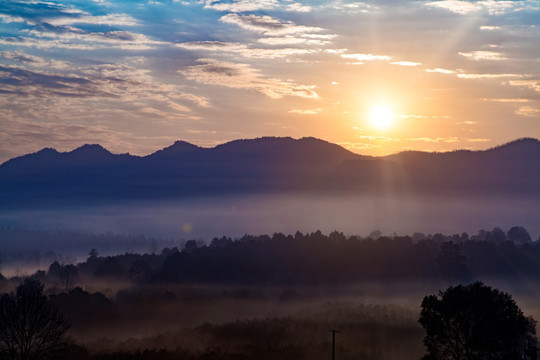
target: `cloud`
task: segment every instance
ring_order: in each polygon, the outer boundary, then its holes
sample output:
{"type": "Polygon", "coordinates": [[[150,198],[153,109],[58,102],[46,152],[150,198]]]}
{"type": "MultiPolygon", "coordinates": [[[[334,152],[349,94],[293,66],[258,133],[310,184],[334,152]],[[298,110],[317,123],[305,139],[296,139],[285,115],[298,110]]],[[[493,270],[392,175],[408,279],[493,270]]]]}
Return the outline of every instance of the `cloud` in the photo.
{"type": "Polygon", "coordinates": [[[456,143],[460,140],[456,137],[437,137],[433,138],[427,137],[418,137],[416,138],[408,138],[405,140],[414,141],[418,141],[432,143],[456,143]]]}
{"type": "Polygon", "coordinates": [[[343,58],[348,59],[353,59],[361,62],[364,61],[386,61],[391,59],[391,57],[386,55],[361,54],[356,53],[354,54],[343,54],[339,55],[343,58]]]}
{"type": "Polygon", "coordinates": [[[276,0],[259,0],[255,1],[249,0],[235,0],[228,2],[219,1],[213,0],[207,0],[204,8],[209,9],[226,12],[231,12],[235,13],[255,11],[265,9],[270,9],[278,7],[281,4],[276,0]]]}
{"type": "Polygon", "coordinates": [[[107,92],[87,78],[71,74],[67,75],[60,73],[55,73],[47,71],[26,69],[22,67],[13,65],[4,66],[0,65],[0,92],[25,96],[57,96],[76,97],[99,96],[115,96],[107,92]]]}
{"type": "Polygon", "coordinates": [[[300,36],[288,36],[270,37],[262,38],[258,39],[258,42],[268,45],[294,45],[303,44],[313,46],[323,46],[329,44],[331,39],[335,38],[338,35],[330,34],[303,34],[300,36]]]}
{"type": "Polygon", "coordinates": [[[349,142],[338,142],[337,144],[351,151],[355,152],[361,150],[365,150],[378,148],[382,148],[382,145],[376,144],[367,143],[349,142]]]}
{"type": "Polygon", "coordinates": [[[43,19],[51,19],[65,17],[76,17],[89,14],[84,11],[76,8],[75,7],[47,1],[31,0],[33,1],[23,1],[12,0],[0,3],[0,11],[4,14],[3,19],[8,19],[8,21],[24,22],[28,22],[32,23],[39,22],[43,19]]]}
{"type": "Polygon", "coordinates": [[[344,12],[348,14],[367,13],[373,9],[373,5],[368,4],[364,2],[351,2],[340,0],[332,1],[328,4],[324,6],[323,5],[323,9],[327,8],[333,10],[344,12]]]}
{"type": "Polygon", "coordinates": [[[412,118],[416,119],[429,118],[428,116],[423,115],[407,114],[401,114],[400,117],[403,118],[412,118]]]}
{"type": "Polygon", "coordinates": [[[179,43],[174,45],[188,50],[193,50],[214,52],[229,53],[232,55],[236,56],[240,55],[247,58],[253,58],[257,59],[262,58],[270,59],[288,57],[288,56],[309,54],[315,52],[315,50],[292,48],[270,49],[251,48],[244,44],[240,43],[235,43],[215,41],[192,41],[194,42],[179,43]]]}
{"type": "Polygon", "coordinates": [[[35,103],[30,107],[38,109],[41,101],[46,99],[52,102],[63,102],[67,108],[74,107],[75,101],[79,102],[79,107],[83,108],[89,106],[85,99],[89,99],[103,102],[104,107],[105,101],[114,101],[117,108],[129,107],[135,112],[150,108],[161,108],[160,116],[165,117],[177,116],[191,111],[186,102],[203,107],[209,106],[207,98],[183,91],[179,86],[154,82],[147,69],[139,69],[123,64],[111,64],[87,66],[74,69],[65,69],[61,72],[47,71],[40,69],[30,69],[20,65],[0,66],[0,92],[5,96],[16,96],[9,100],[12,106],[16,107],[28,99],[35,103]]]}
{"type": "Polygon", "coordinates": [[[289,113],[293,113],[305,115],[314,115],[319,113],[324,109],[320,108],[315,108],[317,109],[304,109],[306,110],[298,109],[293,109],[288,111],[289,113]]]}
{"type": "Polygon", "coordinates": [[[68,63],[59,60],[53,59],[47,59],[40,57],[23,53],[19,51],[15,52],[5,51],[0,51],[0,57],[10,60],[16,63],[24,63],[28,64],[32,66],[41,67],[45,67],[59,69],[65,69],[69,67],[68,63]]]}
{"type": "Polygon", "coordinates": [[[497,52],[487,51],[473,51],[471,52],[459,52],[459,54],[469,59],[474,60],[493,60],[497,61],[506,59],[501,54],[497,52]]]}
{"type": "Polygon", "coordinates": [[[427,69],[425,70],[429,73],[435,73],[450,74],[454,74],[455,72],[455,71],[447,69],[439,68],[435,68],[433,69],[427,69]]]}
{"type": "Polygon", "coordinates": [[[404,61],[399,61],[395,62],[391,62],[392,65],[405,66],[409,67],[413,67],[422,65],[422,64],[418,62],[404,61]]]}
{"type": "Polygon", "coordinates": [[[467,138],[466,141],[469,142],[488,142],[492,141],[492,139],[486,138],[467,138]]]}
{"type": "Polygon", "coordinates": [[[518,98],[482,98],[478,100],[494,102],[507,103],[513,103],[517,102],[520,103],[529,102],[529,100],[528,99],[518,98]]]}
{"type": "Polygon", "coordinates": [[[4,14],[0,14],[0,21],[4,23],[8,23],[17,22],[21,23],[24,22],[24,18],[17,16],[4,14]]]}
{"type": "Polygon", "coordinates": [[[441,8],[459,14],[467,14],[475,11],[479,11],[482,7],[477,4],[466,1],[452,0],[445,0],[441,1],[435,1],[426,3],[425,5],[428,6],[441,8]]]}
{"type": "Polygon", "coordinates": [[[145,35],[124,31],[94,32],[88,32],[69,26],[48,26],[38,30],[32,30],[26,31],[30,34],[40,38],[52,38],[59,41],[63,44],[69,45],[75,40],[82,41],[88,43],[90,49],[103,48],[104,46],[117,48],[125,50],[147,50],[152,49],[158,45],[169,45],[165,42],[152,40],[145,35]]]}
{"type": "Polygon", "coordinates": [[[354,136],[360,139],[375,141],[392,142],[398,142],[401,140],[398,138],[394,138],[383,136],[363,135],[356,135],[354,136]]]}
{"type": "Polygon", "coordinates": [[[474,74],[464,73],[460,73],[456,75],[458,78],[471,79],[490,79],[516,77],[522,77],[525,75],[521,74],[510,74],[512,73],[506,74],[502,73],[494,74],[484,73],[486,74],[474,74]]]}
{"type": "Polygon", "coordinates": [[[217,0],[206,0],[204,8],[207,9],[211,9],[224,12],[238,13],[251,12],[260,10],[279,9],[290,12],[309,12],[312,10],[312,6],[305,5],[297,2],[288,4],[283,4],[276,0],[259,0],[255,1],[251,0],[240,0],[226,1],[228,2],[217,0]]]}
{"type": "Polygon", "coordinates": [[[540,109],[531,107],[529,106],[523,106],[525,107],[521,107],[514,112],[518,115],[525,116],[540,116],[540,109]]]}
{"type": "Polygon", "coordinates": [[[312,7],[298,3],[294,3],[286,6],[286,10],[288,11],[295,12],[310,12],[312,11],[312,7]]]}
{"type": "Polygon", "coordinates": [[[124,14],[107,14],[109,15],[95,16],[89,16],[89,15],[74,17],[58,17],[60,18],[47,19],[47,23],[57,26],[77,24],[103,25],[112,26],[132,26],[139,25],[138,21],[132,17],[128,15],[124,14]]]}
{"type": "Polygon", "coordinates": [[[258,42],[268,45],[289,45],[304,44],[314,46],[320,45],[320,46],[328,44],[337,35],[331,34],[319,34],[327,29],[309,26],[298,25],[291,21],[283,21],[266,15],[260,16],[252,14],[244,15],[234,13],[221,16],[220,21],[226,24],[234,24],[245,30],[258,33],[266,37],[258,39],[258,42]]]}
{"type": "Polygon", "coordinates": [[[282,21],[266,15],[260,16],[252,14],[248,15],[228,14],[221,17],[220,21],[224,23],[236,25],[246,30],[260,33],[269,36],[303,35],[310,33],[314,33],[324,31],[325,29],[318,27],[313,27],[297,25],[291,21],[282,21]]]}
{"type": "Polygon", "coordinates": [[[283,80],[263,77],[258,70],[254,69],[248,64],[244,64],[221,61],[213,59],[199,59],[200,65],[191,66],[184,70],[178,72],[188,79],[202,83],[227,87],[232,88],[258,91],[273,99],[279,99],[285,96],[295,96],[303,98],[315,99],[319,98],[318,94],[313,90],[315,86],[311,85],[298,85],[289,80],[283,80]]]}
{"type": "Polygon", "coordinates": [[[499,30],[503,28],[500,26],[480,26],[480,30],[490,31],[499,30]]]}
{"type": "Polygon", "coordinates": [[[540,80],[511,80],[510,79],[509,84],[513,86],[522,86],[527,87],[540,92],[540,80]]]}
{"type": "Polygon", "coordinates": [[[60,48],[74,50],[93,50],[98,48],[98,46],[78,43],[73,43],[68,41],[62,40],[37,39],[28,37],[19,36],[15,37],[0,37],[0,44],[8,46],[15,46],[32,47],[40,49],[60,48]]]}
{"type": "Polygon", "coordinates": [[[518,10],[523,8],[523,3],[528,1],[510,1],[490,0],[473,2],[469,1],[453,0],[443,0],[441,1],[434,1],[424,4],[427,6],[442,8],[458,14],[465,15],[473,12],[484,11],[491,15],[500,15],[509,11],[518,10]]]}

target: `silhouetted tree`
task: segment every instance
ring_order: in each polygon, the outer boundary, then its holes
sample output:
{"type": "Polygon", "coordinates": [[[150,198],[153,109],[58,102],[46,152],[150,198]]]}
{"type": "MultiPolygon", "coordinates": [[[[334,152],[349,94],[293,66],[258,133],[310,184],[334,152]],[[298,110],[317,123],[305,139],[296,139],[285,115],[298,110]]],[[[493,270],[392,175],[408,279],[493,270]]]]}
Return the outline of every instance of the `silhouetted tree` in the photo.
{"type": "Polygon", "coordinates": [[[88,256],[89,255],[88,259],[93,258],[97,258],[99,255],[98,251],[96,250],[98,249],[93,248],[89,251],[89,252],[88,256]]]}
{"type": "Polygon", "coordinates": [[[493,241],[499,243],[504,242],[506,239],[506,235],[504,231],[500,228],[499,227],[495,227],[490,233],[489,231],[488,240],[493,241]]]}
{"type": "Polygon", "coordinates": [[[198,247],[197,244],[196,240],[188,240],[185,244],[183,251],[190,253],[194,251],[198,247]]]}
{"type": "Polygon", "coordinates": [[[119,277],[126,274],[125,268],[119,258],[120,257],[107,257],[98,267],[94,273],[95,277],[119,277]]]}
{"type": "Polygon", "coordinates": [[[451,241],[441,243],[440,252],[436,259],[439,269],[440,274],[444,277],[446,281],[450,284],[457,279],[461,279],[465,277],[468,271],[466,264],[466,257],[462,255],[459,245],[451,241]]]}
{"type": "Polygon", "coordinates": [[[522,244],[531,242],[531,237],[529,233],[524,227],[520,226],[515,226],[511,228],[510,228],[507,234],[509,240],[519,244],[522,244]]]}
{"type": "Polygon", "coordinates": [[[56,284],[61,290],[68,291],[74,287],[78,277],[79,273],[77,267],[71,264],[63,266],[56,261],[50,265],[48,272],[49,276],[54,279],[56,284]]]}
{"type": "Polygon", "coordinates": [[[141,260],[135,260],[131,265],[128,274],[129,278],[137,282],[144,282],[150,279],[153,273],[153,272],[150,266],[147,261],[141,260]]]}
{"type": "Polygon", "coordinates": [[[524,359],[525,353],[528,348],[536,345],[535,328],[535,321],[531,318],[526,318],[510,295],[484,285],[480,281],[466,286],[461,285],[449,288],[437,296],[433,295],[427,296],[423,299],[421,313],[419,321],[426,331],[424,342],[428,352],[424,360],[491,360],[498,359],[513,360],[524,359]]]}
{"type": "Polygon", "coordinates": [[[43,293],[43,285],[34,279],[27,279],[18,286],[15,293],[3,295],[0,299],[0,353],[5,359],[22,360],[40,360],[49,358],[69,345],[71,341],[65,334],[69,325],[57,308],[52,304],[43,293]]]}

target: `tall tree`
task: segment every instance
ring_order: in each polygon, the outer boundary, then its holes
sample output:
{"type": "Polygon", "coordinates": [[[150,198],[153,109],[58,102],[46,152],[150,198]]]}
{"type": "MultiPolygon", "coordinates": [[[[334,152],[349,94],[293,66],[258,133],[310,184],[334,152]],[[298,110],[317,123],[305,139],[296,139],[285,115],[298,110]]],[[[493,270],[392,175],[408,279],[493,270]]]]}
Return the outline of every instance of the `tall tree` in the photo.
{"type": "Polygon", "coordinates": [[[466,264],[466,257],[461,252],[459,245],[452,242],[452,241],[441,243],[440,251],[436,259],[438,266],[438,270],[439,272],[450,286],[455,280],[463,279],[467,276],[468,270],[466,264]]]}
{"type": "Polygon", "coordinates": [[[14,293],[3,295],[0,299],[0,354],[5,358],[15,360],[41,360],[50,358],[70,344],[70,339],[65,334],[70,325],[56,307],[52,305],[43,293],[43,285],[34,279],[27,279],[19,285],[14,293]]]}
{"type": "Polygon", "coordinates": [[[508,294],[484,285],[480,282],[476,282],[467,286],[460,285],[455,287],[451,287],[437,296],[433,295],[424,297],[419,321],[426,331],[424,342],[428,352],[424,360],[509,360],[528,359],[526,355],[528,350],[536,346],[535,327],[535,320],[525,317],[511,296],[508,294]]]}

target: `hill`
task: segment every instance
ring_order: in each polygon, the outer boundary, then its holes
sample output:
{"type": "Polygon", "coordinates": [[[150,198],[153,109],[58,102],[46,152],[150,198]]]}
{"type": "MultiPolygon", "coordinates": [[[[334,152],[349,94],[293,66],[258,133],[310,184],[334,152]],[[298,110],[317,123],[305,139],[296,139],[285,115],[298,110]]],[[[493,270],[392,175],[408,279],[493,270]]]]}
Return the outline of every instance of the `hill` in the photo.
{"type": "Polygon", "coordinates": [[[214,196],[233,194],[314,193],[381,193],[404,192],[458,195],[469,194],[540,194],[540,142],[535,139],[522,139],[484,151],[458,151],[443,153],[405,152],[378,158],[357,155],[337,145],[313,138],[266,138],[237,140],[211,148],[203,148],[181,141],[147,156],[142,157],[125,154],[113,154],[99,145],[85,145],[69,152],[60,153],[50,148],[9,160],[0,166],[0,200],[7,207],[59,203],[86,203],[128,199],[167,199],[181,197],[214,196]]]}

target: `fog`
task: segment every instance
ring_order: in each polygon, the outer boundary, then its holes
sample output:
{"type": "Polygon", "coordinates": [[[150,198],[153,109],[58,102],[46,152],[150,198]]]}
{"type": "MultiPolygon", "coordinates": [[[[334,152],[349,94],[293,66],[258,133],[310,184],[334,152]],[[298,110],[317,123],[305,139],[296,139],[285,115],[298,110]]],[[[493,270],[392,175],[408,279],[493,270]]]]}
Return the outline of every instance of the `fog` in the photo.
{"type": "MultiPolygon", "coordinates": [[[[74,206],[67,208],[50,208],[35,210],[0,210],[0,225],[15,228],[40,229],[48,230],[63,229],[101,233],[142,234],[163,239],[209,239],[222,236],[237,237],[247,234],[270,234],[278,232],[290,234],[320,230],[324,233],[336,230],[352,235],[365,236],[375,230],[381,230],[383,235],[411,235],[415,232],[448,234],[465,232],[474,233],[481,229],[491,229],[497,226],[506,229],[515,225],[521,225],[528,229],[534,240],[540,235],[538,199],[521,197],[458,198],[403,195],[395,196],[303,196],[260,196],[193,198],[164,201],[121,203],[91,206],[74,206]]],[[[87,249],[89,244],[80,244],[87,249]]]]}

